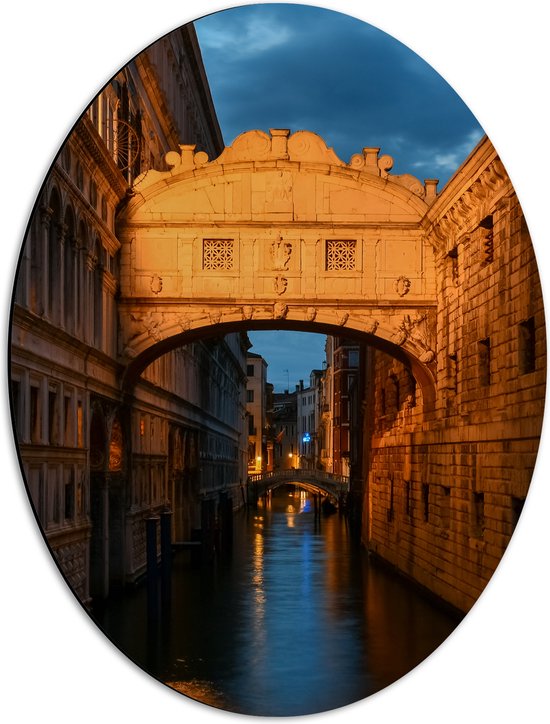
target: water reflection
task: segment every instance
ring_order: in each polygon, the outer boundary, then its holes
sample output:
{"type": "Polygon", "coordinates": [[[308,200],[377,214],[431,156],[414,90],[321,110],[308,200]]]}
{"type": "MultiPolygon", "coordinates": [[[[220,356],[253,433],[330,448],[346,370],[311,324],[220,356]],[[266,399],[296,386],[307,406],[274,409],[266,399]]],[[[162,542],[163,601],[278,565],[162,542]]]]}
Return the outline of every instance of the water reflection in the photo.
{"type": "Polygon", "coordinates": [[[142,590],[108,605],[97,617],[118,646],[150,673],[187,696],[230,711],[263,716],[297,716],[333,709],[366,697],[398,679],[425,658],[453,629],[458,622],[433,606],[407,584],[367,560],[365,553],[352,547],[345,520],[337,515],[317,519],[307,493],[290,495],[284,490],[261,505],[256,513],[237,515],[234,528],[235,542],[231,559],[203,569],[192,569],[182,555],[175,559],[168,599],[160,607],[158,621],[148,617],[146,595],[142,590]]]}

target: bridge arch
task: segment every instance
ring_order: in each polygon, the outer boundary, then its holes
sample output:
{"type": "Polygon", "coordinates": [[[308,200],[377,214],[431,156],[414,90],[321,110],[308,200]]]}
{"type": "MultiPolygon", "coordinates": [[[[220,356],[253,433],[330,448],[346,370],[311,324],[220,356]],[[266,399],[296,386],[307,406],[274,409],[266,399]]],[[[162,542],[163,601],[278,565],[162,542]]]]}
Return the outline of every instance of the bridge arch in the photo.
{"type": "Polygon", "coordinates": [[[117,234],[122,243],[119,309],[121,332],[120,360],[124,367],[123,383],[127,392],[148,364],[163,353],[195,339],[245,329],[291,329],[357,337],[407,363],[422,388],[425,400],[432,400],[436,351],[435,336],[436,314],[435,253],[425,234],[427,212],[435,197],[435,181],[420,182],[410,175],[391,176],[392,158],[379,155],[379,148],[365,148],[344,164],[318,135],[303,130],[291,135],[287,129],[272,129],[269,134],[257,130],[244,133],[215,160],[187,145],[165,156],[169,171],[150,171],[139,178],[118,217],[117,234]]]}

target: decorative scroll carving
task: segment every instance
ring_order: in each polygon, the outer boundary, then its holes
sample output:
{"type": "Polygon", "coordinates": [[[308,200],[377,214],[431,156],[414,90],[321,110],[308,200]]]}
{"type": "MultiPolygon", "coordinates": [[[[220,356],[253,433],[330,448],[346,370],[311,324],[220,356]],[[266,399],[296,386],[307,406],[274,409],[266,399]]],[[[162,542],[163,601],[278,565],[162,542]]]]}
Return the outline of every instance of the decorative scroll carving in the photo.
{"type": "Polygon", "coordinates": [[[123,347],[123,354],[127,357],[132,358],[136,356],[133,343],[136,339],[145,334],[153,339],[157,342],[162,340],[162,336],[161,332],[163,315],[156,313],[148,312],[143,314],[130,313],[130,321],[127,327],[127,335],[126,342],[123,347]]]}
{"type": "Polygon", "coordinates": [[[429,326],[428,325],[428,313],[417,312],[416,316],[405,315],[397,329],[394,339],[395,343],[401,346],[408,340],[422,351],[418,359],[424,363],[432,362],[435,358],[435,353],[431,347],[429,326]]]}
{"type": "Polygon", "coordinates": [[[274,270],[287,270],[292,252],[292,244],[289,242],[284,242],[281,236],[279,240],[271,244],[271,255],[274,270]]]}
{"type": "Polygon", "coordinates": [[[340,312],[338,315],[338,325],[343,326],[346,324],[349,318],[349,312],[340,312]]]}
{"type": "Polygon", "coordinates": [[[411,285],[410,279],[403,275],[398,277],[394,284],[394,289],[400,297],[404,296],[409,292],[411,285]]]}
{"type": "Polygon", "coordinates": [[[288,279],[282,276],[276,276],[273,281],[274,283],[274,290],[278,295],[282,295],[287,290],[288,284],[288,279]]]}
{"type": "Polygon", "coordinates": [[[151,290],[154,294],[158,295],[162,291],[163,285],[163,280],[158,274],[154,274],[151,278],[150,285],[151,290]]]}
{"type": "Polygon", "coordinates": [[[370,323],[365,326],[364,331],[369,334],[375,334],[378,328],[379,324],[378,320],[371,320],[370,323]]]}
{"type": "Polygon", "coordinates": [[[217,310],[210,313],[209,317],[211,324],[216,325],[220,323],[222,315],[221,313],[222,312],[217,310]]]}

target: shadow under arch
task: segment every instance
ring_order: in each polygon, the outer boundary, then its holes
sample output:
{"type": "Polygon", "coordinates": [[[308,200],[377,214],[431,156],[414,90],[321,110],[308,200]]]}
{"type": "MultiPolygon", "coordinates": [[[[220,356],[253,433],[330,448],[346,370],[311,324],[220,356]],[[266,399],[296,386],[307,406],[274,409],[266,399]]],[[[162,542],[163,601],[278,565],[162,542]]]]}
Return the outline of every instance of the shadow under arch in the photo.
{"type": "Polygon", "coordinates": [[[379,350],[398,360],[411,372],[421,389],[425,411],[431,410],[435,402],[435,381],[433,371],[433,364],[424,363],[404,345],[393,343],[383,337],[350,327],[344,327],[323,322],[279,319],[249,320],[226,322],[199,327],[173,335],[152,344],[141,352],[126,365],[121,378],[121,386],[124,396],[131,396],[134,388],[146,367],[163,355],[181,346],[197,341],[219,337],[235,332],[262,331],[292,331],[321,334],[338,337],[344,336],[366,346],[379,350]]]}

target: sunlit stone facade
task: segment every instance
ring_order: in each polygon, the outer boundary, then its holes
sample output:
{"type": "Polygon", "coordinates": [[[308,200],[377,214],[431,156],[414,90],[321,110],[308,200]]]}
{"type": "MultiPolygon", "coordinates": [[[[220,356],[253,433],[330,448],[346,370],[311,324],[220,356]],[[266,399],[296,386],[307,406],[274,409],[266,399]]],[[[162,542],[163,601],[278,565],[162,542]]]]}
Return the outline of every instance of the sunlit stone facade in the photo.
{"type": "MultiPolygon", "coordinates": [[[[437,294],[436,317],[436,368],[434,372],[433,400],[427,401],[406,365],[378,351],[372,351],[366,372],[370,391],[366,457],[369,461],[365,484],[363,538],[370,549],[461,610],[468,610],[478,597],[502,557],[521,512],[534,467],[542,422],[547,362],[543,299],[533,247],[517,196],[491,144],[485,139],[479,144],[438,197],[426,216],[426,238],[434,249],[437,294]]],[[[412,318],[403,327],[403,336],[421,334],[422,321],[412,318]]]]}
{"type": "Polygon", "coordinates": [[[124,368],[119,361],[119,318],[117,306],[120,272],[117,212],[125,204],[136,177],[164,167],[164,154],[179,143],[195,143],[197,148],[216,155],[223,147],[193,28],[188,25],[163,38],[116,75],[80,119],[59,154],[43,186],[26,235],[18,271],[13,308],[11,350],[12,407],[21,462],[35,512],[63,574],[81,600],[107,595],[112,589],[140,576],[145,571],[145,518],[171,510],[172,539],[186,542],[201,525],[201,509],[207,503],[213,511],[220,495],[240,505],[239,483],[246,478],[246,440],[244,433],[246,340],[238,333],[214,340],[199,340],[150,362],[130,395],[121,393],[124,368]]]}

